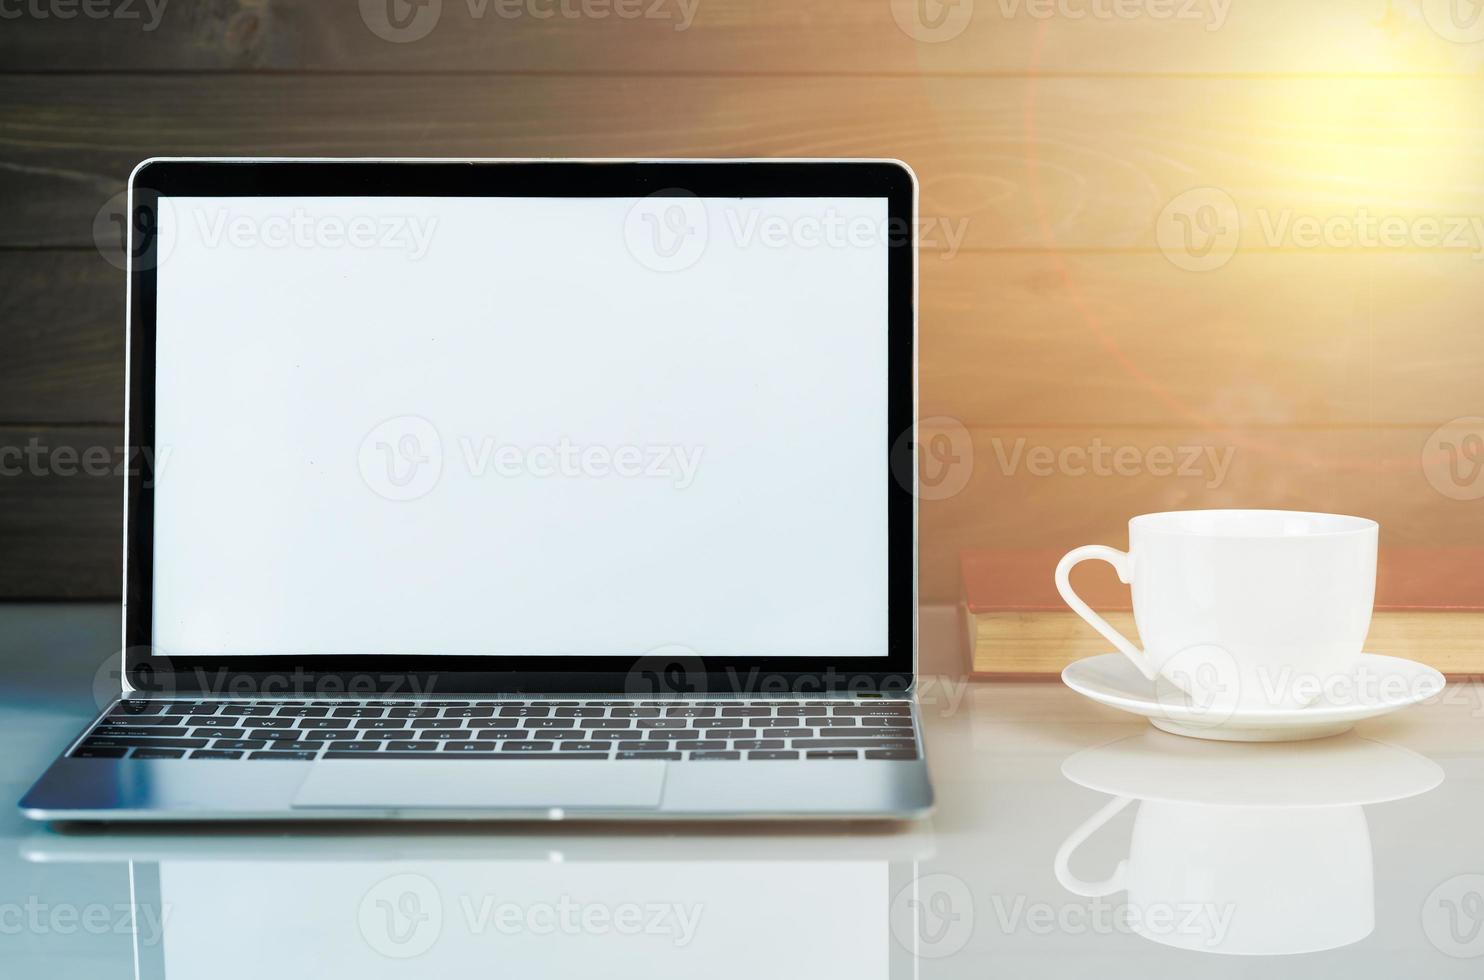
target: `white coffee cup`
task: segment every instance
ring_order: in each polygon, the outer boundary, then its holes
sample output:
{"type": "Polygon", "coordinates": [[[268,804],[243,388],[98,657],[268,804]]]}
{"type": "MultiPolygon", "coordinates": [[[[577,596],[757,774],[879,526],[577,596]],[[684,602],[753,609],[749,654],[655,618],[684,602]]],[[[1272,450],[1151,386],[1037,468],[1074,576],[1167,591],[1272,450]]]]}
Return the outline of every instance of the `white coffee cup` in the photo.
{"type": "MultiPolygon", "coordinates": [[[[1131,661],[1150,682],[1167,682],[1200,704],[1227,711],[1300,708],[1320,698],[1326,686],[1356,669],[1368,631],[1374,599],[1378,525],[1372,520],[1342,515],[1268,510],[1191,510],[1140,515],[1129,520],[1129,552],[1102,546],[1080,546],[1063,557],[1056,570],[1056,585],[1065,602],[1131,661]],[[1132,591],[1134,617],[1144,650],[1118,633],[1071,589],[1070,569],[1089,558],[1107,561],[1132,591]]],[[[1222,712],[1213,710],[1213,724],[1222,712]]]]}

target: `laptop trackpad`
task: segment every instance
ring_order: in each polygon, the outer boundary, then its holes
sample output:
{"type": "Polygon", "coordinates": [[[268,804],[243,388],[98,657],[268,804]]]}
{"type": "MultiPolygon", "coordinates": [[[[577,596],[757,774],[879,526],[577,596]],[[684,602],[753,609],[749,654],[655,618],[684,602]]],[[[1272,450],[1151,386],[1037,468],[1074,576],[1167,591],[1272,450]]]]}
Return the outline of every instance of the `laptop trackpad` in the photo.
{"type": "Polygon", "coordinates": [[[666,764],[658,760],[613,761],[510,759],[472,759],[381,761],[367,759],[316,762],[292,801],[295,808],[516,808],[520,809],[569,808],[652,808],[660,805],[666,764]]]}

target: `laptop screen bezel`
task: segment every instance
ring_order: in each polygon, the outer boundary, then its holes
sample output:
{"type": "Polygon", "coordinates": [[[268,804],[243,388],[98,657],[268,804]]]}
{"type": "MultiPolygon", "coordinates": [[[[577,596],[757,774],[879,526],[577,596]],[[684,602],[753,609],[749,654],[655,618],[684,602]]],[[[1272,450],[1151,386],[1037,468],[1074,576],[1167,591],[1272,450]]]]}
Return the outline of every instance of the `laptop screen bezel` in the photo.
{"type": "Polygon", "coordinates": [[[910,689],[915,671],[916,624],[915,365],[916,341],[916,181],[905,164],[886,161],[162,160],[144,161],[130,178],[127,439],[140,461],[126,476],[125,531],[124,673],[129,690],[162,694],[390,694],[511,693],[577,691],[628,693],[656,693],[695,692],[796,695],[818,692],[888,693],[910,689]],[[882,433],[888,462],[880,477],[888,482],[887,655],[852,657],[723,657],[539,655],[255,654],[195,656],[166,656],[152,648],[153,528],[152,464],[155,458],[156,216],[159,197],[320,197],[345,196],[519,197],[638,197],[669,192],[709,197],[885,197],[888,210],[888,431],[882,433]]]}

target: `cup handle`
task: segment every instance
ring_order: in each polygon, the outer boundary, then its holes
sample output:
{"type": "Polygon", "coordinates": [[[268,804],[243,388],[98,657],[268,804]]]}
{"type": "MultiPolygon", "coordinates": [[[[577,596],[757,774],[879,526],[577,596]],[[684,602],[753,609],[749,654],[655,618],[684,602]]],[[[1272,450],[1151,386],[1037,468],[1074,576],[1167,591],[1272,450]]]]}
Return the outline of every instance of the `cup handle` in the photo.
{"type": "Polygon", "coordinates": [[[1093,559],[1105,561],[1113,566],[1121,583],[1128,584],[1130,579],[1128,554],[1109,547],[1093,545],[1073,549],[1060,560],[1055,573],[1056,586],[1064,601],[1082,618],[1125,655],[1148,680],[1154,681],[1159,674],[1151,665],[1145,653],[1115,630],[1073,591],[1069,578],[1071,569],[1080,562],[1093,559]]]}
{"type": "Polygon", "coordinates": [[[1069,861],[1074,850],[1118,813],[1132,802],[1132,797],[1115,797],[1076,828],[1067,838],[1056,853],[1054,869],[1057,880],[1066,890],[1081,897],[1094,898],[1103,897],[1125,889],[1127,859],[1119,861],[1110,877],[1100,882],[1086,882],[1073,875],[1069,867],[1069,861]]]}

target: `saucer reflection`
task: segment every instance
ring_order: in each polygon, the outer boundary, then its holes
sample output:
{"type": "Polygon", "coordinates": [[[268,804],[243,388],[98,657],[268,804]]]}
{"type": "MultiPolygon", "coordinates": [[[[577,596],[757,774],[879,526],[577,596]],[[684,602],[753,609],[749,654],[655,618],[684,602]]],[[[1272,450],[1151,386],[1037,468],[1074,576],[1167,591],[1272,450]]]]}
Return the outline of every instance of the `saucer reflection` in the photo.
{"type": "Polygon", "coordinates": [[[1371,838],[1363,807],[1419,795],[1438,787],[1444,776],[1437,764],[1408,750],[1351,735],[1284,746],[1198,742],[1153,731],[1074,754],[1063,763],[1062,773],[1074,783],[1114,797],[1068,835],[1055,856],[1055,874],[1064,888],[1081,897],[1100,898],[1125,893],[1128,928],[1153,942],[1194,951],[1229,954],[1282,955],[1333,949],[1363,940],[1375,927],[1371,838]],[[1137,806],[1128,854],[1104,879],[1087,881],[1070,869],[1074,851],[1120,812],[1137,806]]]}

